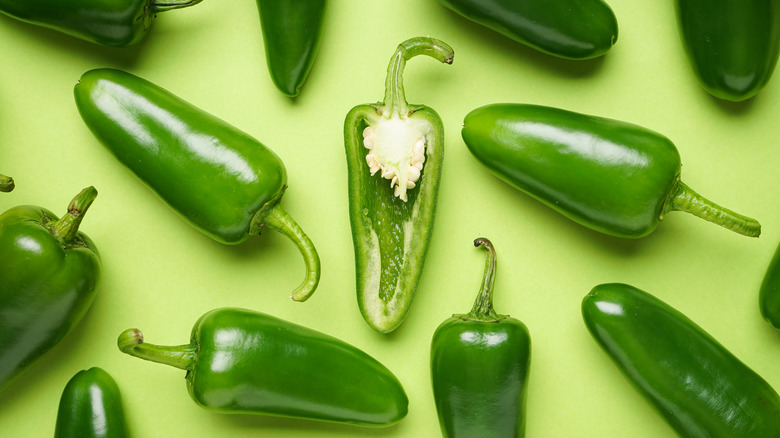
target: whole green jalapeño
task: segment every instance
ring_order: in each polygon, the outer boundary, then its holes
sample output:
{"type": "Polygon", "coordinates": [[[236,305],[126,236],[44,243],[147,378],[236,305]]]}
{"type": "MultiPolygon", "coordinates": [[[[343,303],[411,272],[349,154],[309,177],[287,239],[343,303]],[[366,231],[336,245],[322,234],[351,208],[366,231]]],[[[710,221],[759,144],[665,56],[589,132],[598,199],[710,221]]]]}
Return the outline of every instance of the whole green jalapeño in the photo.
{"type": "Polygon", "coordinates": [[[432,232],[443,158],[443,125],[437,113],[427,106],[408,104],[405,99],[402,77],[406,61],[418,55],[426,55],[448,64],[452,63],[454,52],[446,43],[432,38],[418,37],[401,43],[392,57],[388,69],[384,101],[375,104],[355,106],[348,114],[345,121],[344,134],[348,173],[349,211],[355,254],[357,292],[359,308],[368,325],[378,332],[390,332],[400,325],[411,306],[421,275],[432,232]]]}
{"type": "Polygon", "coordinates": [[[759,306],[762,317],[776,328],[780,329],[780,244],[776,250],[768,266],[759,291],[759,306]]]}
{"type": "Polygon", "coordinates": [[[100,368],[94,367],[87,370],[80,371],[74,375],[64,388],[59,404],[54,438],[129,438],[129,433],[119,389],[114,379],[107,372],[100,368]]]}

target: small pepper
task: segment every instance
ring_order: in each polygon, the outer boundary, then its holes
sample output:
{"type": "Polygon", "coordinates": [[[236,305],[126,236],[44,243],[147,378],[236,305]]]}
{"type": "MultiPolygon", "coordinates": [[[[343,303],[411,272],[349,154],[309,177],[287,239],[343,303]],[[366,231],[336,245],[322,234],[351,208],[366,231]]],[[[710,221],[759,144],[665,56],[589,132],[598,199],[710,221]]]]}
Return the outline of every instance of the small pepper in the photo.
{"type": "Polygon", "coordinates": [[[493,307],[493,289],[495,277],[496,255],[491,242],[485,238],[479,238],[474,241],[474,246],[486,248],[487,258],[482,286],[470,314],[456,314],[442,323],[435,331],[431,346],[431,373],[434,397],[443,437],[510,438],[523,437],[525,432],[525,411],[531,352],[531,340],[527,327],[519,320],[496,312],[493,307]]]}
{"type": "Polygon", "coordinates": [[[327,0],[257,0],[268,68],[274,84],[283,94],[292,97],[297,96],[313,65],[319,49],[327,0]]]}
{"type": "Polygon", "coordinates": [[[87,370],[80,371],[73,376],[63,390],[59,405],[54,438],[127,438],[129,434],[119,389],[113,378],[101,368],[94,367],[87,370]]]}
{"type": "Polygon", "coordinates": [[[760,311],[764,319],[776,328],[780,329],[780,245],[779,245],[768,267],[759,291],[759,305],[760,311]]]}
{"type": "Polygon", "coordinates": [[[441,4],[470,20],[489,28],[513,40],[531,47],[544,53],[566,59],[577,60],[589,59],[604,55],[616,43],[618,36],[618,23],[613,11],[603,0],[565,0],[545,1],[521,0],[438,0],[441,4]]]}
{"type": "Polygon", "coordinates": [[[402,74],[407,60],[418,55],[426,55],[451,65],[454,53],[447,44],[435,39],[420,37],[409,39],[399,45],[389,64],[384,101],[375,104],[355,106],[347,115],[344,130],[348,175],[349,209],[355,255],[357,292],[359,308],[369,326],[381,333],[390,332],[400,325],[411,306],[421,275],[432,232],[443,158],[443,125],[435,111],[423,105],[409,105],[405,99],[402,74]]]}
{"type": "Polygon", "coordinates": [[[199,3],[203,0],[88,0],[72,1],[50,0],[0,0],[0,12],[24,22],[56,30],[80,39],[107,46],[120,47],[130,46],[139,42],[143,39],[153,23],[157,13],[191,6],[199,3]]]}
{"type": "Polygon", "coordinates": [[[752,98],[768,83],[774,71],[780,51],[780,9],[774,0],[676,0],[675,4],[681,40],[687,56],[698,80],[707,92],[720,99],[737,102],[752,98]]]}
{"type": "Polygon", "coordinates": [[[0,336],[0,391],[3,390],[67,335],[86,313],[94,299],[101,268],[98,252],[93,242],[78,229],[84,215],[96,197],[97,191],[89,186],[76,196],[69,205],[67,213],[60,219],[47,209],[35,206],[20,206],[9,209],[0,216],[0,336]]]}
{"type": "Polygon", "coordinates": [[[760,224],[754,219],[743,216],[711,202],[692,190],[680,180],[681,160],[675,145],[667,138],[648,129],[624,122],[566,111],[561,109],[526,104],[495,104],[476,109],[466,116],[462,136],[471,153],[499,178],[580,224],[609,235],[628,238],[640,238],[652,232],[668,212],[678,210],[690,213],[743,235],[757,237],[760,233],[760,224]]]}
{"type": "Polygon", "coordinates": [[[257,234],[266,225],[290,238],[298,246],[306,266],[306,278],[291,296],[295,301],[304,301],[315,291],[320,277],[320,261],[316,250],[309,238],[279,204],[286,186],[287,177],[284,165],[275,153],[247,134],[147,81],[119,70],[99,69],[86,72],[74,89],[76,103],[84,121],[96,137],[117,159],[134,173],[185,219],[202,232],[217,241],[226,244],[238,244],[257,234]]]}
{"type": "Polygon", "coordinates": [[[15,184],[12,178],[4,175],[0,175],[0,192],[10,192],[15,188],[15,184]]]}
{"type": "Polygon", "coordinates": [[[780,397],[766,381],[728,351],[710,335],[681,313],[652,295],[626,284],[603,284],[595,287],[582,301],[582,315],[588,330],[633,386],[642,394],[681,437],[756,438],[775,438],[780,436],[780,397]]]}
{"type": "Polygon", "coordinates": [[[231,307],[209,311],[194,324],[190,344],[168,347],[145,343],[141,331],[130,329],[121,334],[118,340],[120,350],[130,355],[186,370],[186,384],[191,397],[199,406],[215,412],[270,415],[350,424],[361,426],[387,426],[400,420],[407,414],[408,399],[399,381],[387,368],[361,350],[331,336],[261,313],[231,307]]]}

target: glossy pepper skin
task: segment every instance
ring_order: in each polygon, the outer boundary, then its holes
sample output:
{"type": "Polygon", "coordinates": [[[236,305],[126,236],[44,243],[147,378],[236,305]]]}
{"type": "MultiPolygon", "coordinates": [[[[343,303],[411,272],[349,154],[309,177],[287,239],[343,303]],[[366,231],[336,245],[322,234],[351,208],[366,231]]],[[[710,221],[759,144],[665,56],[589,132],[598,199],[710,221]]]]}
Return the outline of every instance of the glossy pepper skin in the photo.
{"type": "Polygon", "coordinates": [[[247,134],[186,102],[154,84],[125,72],[111,69],[99,69],[86,72],[74,89],[76,103],[83,120],[95,136],[109,151],[186,220],[206,235],[223,244],[238,244],[259,233],[264,225],[284,234],[298,246],[306,265],[306,278],[292,295],[293,300],[304,301],[316,290],[320,275],[319,257],[311,241],[292,218],[282,209],[279,202],[286,187],[287,177],[284,165],[275,153],[247,134]]]}
{"type": "Polygon", "coordinates": [[[766,321],[770,323],[776,328],[780,329],[780,247],[779,245],[768,267],[759,291],[759,306],[761,314],[766,321]]]}
{"type": "Polygon", "coordinates": [[[618,23],[613,11],[603,0],[566,0],[546,1],[522,0],[439,0],[439,3],[472,21],[498,32],[511,39],[548,54],[562,58],[574,60],[590,59],[604,55],[616,43],[618,35],[618,23]]]}
{"type": "Polygon", "coordinates": [[[297,96],[316,59],[320,44],[327,0],[257,0],[269,73],[277,89],[287,96],[293,97],[297,96]]]}
{"type": "Polygon", "coordinates": [[[160,346],[144,343],[142,333],[136,329],[129,329],[119,336],[118,345],[123,352],[144,359],[173,366],[187,371],[186,380],[188,391],[198,405],[215,412],[271,415],[366,426],[386,426],[401,420],[407,413],[408,399],[400,383],[388,369],[361,350],[331,336],[261,313],[235,308],[214,309],[202,316],[194,326],[189,344],[171,347],[160,346]]]}
{"type": "Polygon", "coordinates": [[[774,71],[780,51],[780,4],[773,0],[676,0],[675,4],[680,34],[685,51],[696,76],[706,91],[719,99],[738,102],[754,97],[769,81],[774,71]]]}
{"type": "Polygon", "coordinates": [[[126,438],[130,436],[127,425],[119,389],[113,378],[101,368],[95,367],[80,371],[74,375],[64,388],[59,405],[54,438],[126,438]]]}
{"type": "Polygon", "coordinates": [[[355,255],[357,296],[360,311],[370,327],[381,333],[391,332],[400,325],[411,306],[421,275],[433,228],[443,156],[443,125],[437,113],[427,106],[407,104],[403,90],[402,75],[407,60],[418,55],[426,55],[448,64],[452,63],[454,52],[447,44],[435,39],[419,37],[408,40],[399,45],[389,64],[384,102],[356,106],[346,116],[344,132],[348,177],[349,211],[355,255]]]}
{"type": "Polygon", "coordinates": [[[780,436],[780,397],[766,381],[735,357],[712,337],[680,312],[646,292],[625,284],[603,284],[595,287],[582,301],[582,313],[585,324],[595,339],[631,383],[653,406],[681,437],[742,438],[772,438],[780,436]]]}
{"type": "Polygon", "coordinates": [[[133,45],[141,41],[149,30],[158,12],[187,7],[200,3],[202,0],[54,0],[0,0],[0,12],[19,20],[32,24],[56,30],[81,39],[105,46],[122,47],[133,45]]]}
{"type": "Polygon", "coordinates": [[[448,438],[467,437],[517,438],[525,436],[525,411],[531,352],[531,340],[527,327],[520,320],[495,312],[492,301],[496,259],[495,251],[490,241],[480,237],[473,244],[486,248],[488,254],[483,283],[471,312],[467,314],[456,314],[442,323],[435,331],[431,346],[431,374],[434,397],[443,436],[448,438]]]}
{"type": "Polygon", "coordinates": [[[0,327],[0,392],[6,388],[25,371],[66,336],[85,314],[94,299],[101,270],[99,254],[93,242],[78,229],[85,214],[98,192],[90,186],[77,195],[70,204],[67,212],[61,219],[45,208],[34,206],[20,206],[9,209],[0,216],[0,327]]]}
{"type": "Polygon", "coordinates": [[[743,235],[757,237],[760,233],[760,224],[754,219],[745,217],[713,203],[692,190],[680,180],[681,160],[675,145],[661,134],[626,122],[586,115],[549,107],[521,104],[494,104],[473,110],[465,118],[462,136],[470,152],[496,176],[578,223],[594,230],[617,237],[640,238],[652,232],[669,211],[685,211],[743,235]]]}

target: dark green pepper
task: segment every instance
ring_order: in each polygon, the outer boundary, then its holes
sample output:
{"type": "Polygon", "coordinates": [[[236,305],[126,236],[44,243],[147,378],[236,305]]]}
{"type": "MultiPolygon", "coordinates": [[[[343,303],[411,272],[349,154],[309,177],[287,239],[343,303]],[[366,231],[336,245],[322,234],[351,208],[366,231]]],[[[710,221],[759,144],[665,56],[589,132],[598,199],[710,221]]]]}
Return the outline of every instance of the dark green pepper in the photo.
{"type": "Polygon", "coordinates": [[[775,438],[780,436],[780,397],[766,381],[728,351],[707,333],[681,313],[653,296],[634,287],[623,284],[602,284],[594,288],[582,301],[582,314],[586,325],[595,339],[636,389],[648,400],[681,437],[738,438],[775,438]]]}
{"type": "Polygon", "coordinates": [[[94,367],[87,370],[78,371],[67,384],[62,394],[59,405],[54,438],[127,438],[129,434],[119,389],[113,378],[101,368],[94,367]]]}
{"type": "Polygon", "coordinates": [[[117,47],[122,47],[135,44],[142,40],[151,26],[157,13],[199,4],[202,0],[38,0],[0,0],[0,12],[19,20],[59,31],[81,39],[102,45],[117,47]]]}
{"type": "Polygon", "coordinates": [[[448,45],[438,40],[420,37],[408,40],[399,45],[389,64],[384,102],[354,107],[346,117],[344,131],[348,175],[349,209],[355,255],[357,296],[360,310],[367,323],[378,332],[390,332],[400,325],[411,306],[421,275],[432,232],[443,158],[443,125],[435,111],[423,105],[409,105],[405,100],[402,75],[407,60],[418,55],[426,55],[451,65],[454,53],[448,45]]]}
{"type": "Polygon", "coordinates": [[[764,319],[769,322],[776,328],[780,329],[780,247],[779,245],[768,267],[759,291],[759,305],[761,313],[764,319]]]}
{"type": "Polygon", "coordinates": [[[557,0],[553,1],[515,0],[438,0],[441,4],[469,19],[504,35],[515,41],[522,43],[542,52],[566,59],[579,60],[594,58],[605,54],[617,42],[618,32],[617,19],[609,6],[602,0],[557,0]]]}
{"type": "Polygon", "coordinates": [[[318,51],[321,39],[326,0],[257,0],[260,17],[268,68],[275,86],[284,94],[291,97],[297,96],[306,78],[312,67],[318,51]]]}
{"type": "Polygon", "coordinates": [[[765,86],[772,76],[780,51],[780,6],[775,0],[677,0],[675,3],[681,40],[695,74],[707,92],[718,98],[730,101],[742,101],[754,96],[765,86]]]}
{"type": "Polygon", "coordinates": [[[16,187],[12,178],[4,175],[0,175],[0,192],[10,192],[16,187]]]}
{"type": "Polygon", "coordinates": [[[497,104],[479,108],[466,115],[462,136],[471,153],[499,178],[542,202],[567,217],[585,226],[609,235],[630,238],[639,238],[651,233],[668,212],[676,210],[688,212],[743,235],[757,237],[760,233],[760,225],[756,220],[742,216],[711,202],[692,190],[680,180],[681,162],[677,149],[669,139],[648,129],[624,122],[576,113],[549,107],[520,104],[497,104]]]}
{"type": "Polygon", "coordinates": [[[320,262],[315,247],[298,225],[278,204],[286,187],[286,170],[279,157],[254,138],[221,120],[197,108],[148,81],[118,70],[99,69],[86,72],[74,89],[76,103],[83,119],[95,136],[118,160],[132,171],[185,219],[205,234],[222,243],[238,244],[259,233],[264,225],[284,234],[296,244],[304,258],[307,272],[305,280],[292,295],[293,300],[305,301],[316,289],[320,276],[320,262]]]}
{"type": "Polygon", "coordinates": [[[134,328],[126,331],[117,339],[121,351],[140,358],[173,366],[185,370],[188,391],[195,402],[204,408],[221,413],[239,413],[269,415],[369,426],[387,426],[400,420],[407,414],[408,399],[400,383],[388,369],[361,350],[331,336],[264,314],[241,309],[225,308],[209,311],[194,324],[190,344],[168,347],[144,343],[142,333],[134,328]]]}
{"type": "Polygon", "coordinates": [[[60,219],[47,209],[34,206],[22,206],[11,208],[0,216],[0,338],[0,392],[65,337],[87,312],[95,296],[101,269],[100,259],[94,243],[77,229],[98,192],[91,186],[77,195],[70,204],[67,213],[60,219]]]}
{"type": "Polygon", "coordinates": [[[495,251],[490,241],[484,238],[474,240],[474,245],[484,247],[487,251],[487,259],[482,286],[470,314],[456,314],[442,323],[435,331],[431,346],[431,374],[434,397],[443,437],[470,437],[479,438],[522,437],[525,433],[525,410],[531,351],[531,340],[527,328],[520,320],[499,314],[493,308],[493,291],[496,261],[495,251]]]}

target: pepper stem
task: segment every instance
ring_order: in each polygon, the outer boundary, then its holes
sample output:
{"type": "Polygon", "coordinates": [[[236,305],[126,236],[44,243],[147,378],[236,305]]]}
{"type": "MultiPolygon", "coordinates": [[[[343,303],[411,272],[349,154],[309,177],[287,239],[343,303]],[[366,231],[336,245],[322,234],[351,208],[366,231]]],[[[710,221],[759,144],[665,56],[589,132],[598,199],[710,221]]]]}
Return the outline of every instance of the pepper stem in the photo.
{"type": "Polygon", "coordinates": [[[67,213],[58,220],[48,226],[53,236],[60,242],[65,245],[72,243],[76,238],[78,234],[78,229],[87,211],[97,196],[97,190],[91,186],[82,190],[69,204],[67,213]]]}
{"type": "Polygon", "coordinates": [[[178,9],[187,7],[195,5],[201,2],[203,0],[152,0],[150,7],[153,13],[162,12],[174,9],[178,9]]]}
{"type": "Polygon", "coordinates": [[[384,103],[387,109],[386,116],[396,114],[405,115],[410,111],[405,98],[405,94],[403,86],[403,73],[407,60],[418,55],[426,55],[448,64],[452,64],[454,55],[453,49],[442,41],[428,37],[416,37],[402,42],[396,50],[389,63],[385,90],[384,103]]]}
{"type": "Polygon", "coordinates": [[[295,243],[303,257],[306,268],[306,275],[303,282],[292,292],[291,297],[294,301],[302,302],[308,299],[316,289],[320,278],[320,260],[316,249],[311,241],[296,222],[285,212],[277,202],[267,209],[262,210],[262,225],[266,225],[283,234],[295,243]]]}
{"type": "Polygon", "coordinates": [[[0,192],[10,192],[16,187],[12,178],[4,175],[0,175],[0,192]]]}
{"type": "Polygon", "coordinates": [[[190,370],[193,368],[196,361],[196,346],[191,344],[176,346],[160,346],[144,343],[143,334],[137,329],[128,329],[121,334],[118,339],[117,344],[119,348],[122,352],[138,358],[168,365],[181,369],[190,370]]]}
{"type": "Polygon", "coordinates": [[[496,312],[493,307],[493,291],[495,279],[496,261],[496,254],[492,244],[487,238],[481,237],[474,240],[474,247],[482,247],[486,249],[487,254],[482,286],[477,296],[471,312],[466,315],[457,315],[463,319],[483,321],[487,322],[492,321],[497,321],[506,317],[506,315],[501,315],[496,312]]]}
{"type": "Polygon", "coordinates": [[[678,181],[664,209],[664,213],[677,210],[687,212],[713,223],[740,234],[750,237],[758,237],[761,232],[761,226],[757,220],[741,215],[714,203],[700,195],[681,181],[678,181]]]}

